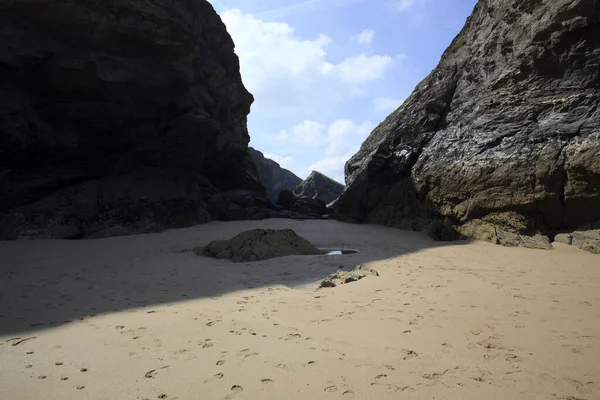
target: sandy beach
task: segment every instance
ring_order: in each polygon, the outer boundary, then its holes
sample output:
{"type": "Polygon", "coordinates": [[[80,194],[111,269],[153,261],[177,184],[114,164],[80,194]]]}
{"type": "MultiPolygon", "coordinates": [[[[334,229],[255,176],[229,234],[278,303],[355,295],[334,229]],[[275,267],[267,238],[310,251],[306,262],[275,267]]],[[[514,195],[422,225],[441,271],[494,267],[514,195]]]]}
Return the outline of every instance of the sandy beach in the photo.
{"type": "Polygon", "coordinates": [[[501,247],[478,241],[435,242],[421,234],[377,226],[351,225],[333,221],[266,220],[238,222],[219,222],[156,234],[94,240],[0,242],[0,399],[167,399],[171,400],[228,399],[515,399],[600,400],[600,257],[559,243],[553,251],[501,247]],[[257,227],[264,228],[291,228],[319,247],[354,248],[357,254],[337,256],[292,256],[250,263],[234,263],[195,256],[189,249],[257,227]],[[317,281],[340,268],[351,269],[360,263],[378,271],[380,275],[334,288],[317,289],[317,281]]]}

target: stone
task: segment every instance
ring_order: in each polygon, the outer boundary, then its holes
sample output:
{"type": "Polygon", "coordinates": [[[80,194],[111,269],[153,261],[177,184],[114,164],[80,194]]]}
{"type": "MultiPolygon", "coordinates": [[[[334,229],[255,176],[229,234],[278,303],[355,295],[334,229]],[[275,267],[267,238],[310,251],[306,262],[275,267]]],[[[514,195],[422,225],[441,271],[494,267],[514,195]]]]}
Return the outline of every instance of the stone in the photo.
{"type": "Polygon", "coordinates": [[[570,234],[566,234],[562,233],[564,234],[557,234],[554,239],[555,242],[561,243],[569,245],[573,244],[572,243],[572,237],[570,234]]]}
{"type": "Polygon", "coordinates": [[[87,236],[88,239],[99,239],[120,236],[124,236],[132,234],[131,230],[119,225],[109,227],[102,229],[87,236]]]}
{"type": "Polygon", "coordinates": [[[600,254],[600,240],[588,240],[583,243],[580,248],[583,250],[590,252],[594,254],[600,254]]]}
{"type": "Polygon", "coordinates": [[[292,207],[296,201],[296,197],[292,191],[288,190],[283,190],[279,192],[278,197],[278,203],[283,206],[283,207],[288,209],[292,207]]]}
{"type": "Polygon", "coordinates": [[[553,249],[548,237],[538,232],[527,231],[524,226],[519,224],[520,221],[510,221],[505,219],[505,225],[499,225],[498,214],[489,220],[482,220],[478,219],[470,221],[459,227],[458,230],[463,236],[471,238],[485,241],[509,247],[523,247],[535,249],[553,249]],[[503,227],[509,226],[508,230],[503,227]]]}
{"type": "Polygon", "coordinates": [[[290,171],[282,167],[275,161],[265,157],[263,153],[250,147],[248,149],[254,163],[258,172],[258,177],[261,183],[265,186],[267,197],[274,201],[278,200],[279,193],[283,190],[292,191],[303,181],[290,171]]]}
{"type": "Polygon", "coordinates": [[[214,241],[203,247],[194,249],[194,252],[198,255],[204,255],[220,259],[231,259],[235,262],[255,261],[291,255],[315,255],[320,254],[320,251],[308,241],[296,234],[293,230],[289,229],[276,230],[270,229],[255,229],[241,233],[229,240],[220,240],[214,241]]]}
{"type": "Polygon", "coordinates": [[[327,204],[333,202],[340,196],[344,189],[344,185],[336,181],[317,171],[312,171],[311,174],[294,189],[294,193],[297,197],[318,199],[323,201],[327,204]]]}
{"type": "Polygon", "coordinates": [[[319,217],[325,215],[327,212],[327,208],[326,204],[323,200],[310,198],[297,198],[290,209],[290,210],[294,212],[306,214],[319,217]]]}
{"type": "Polygon", "coordinates": [[[128,0],[92,2],[46,1],[14,0],[0,5],[0,62],[2,69],[0,88],[0,226],[12,226],[11,230],[3,229],[0,238],[82,238],[117,225],[138,233],[134,225],[151,221],[155,224],[149,230],[183,227],[218,219],[242,219],[244,206],[234,207],[221,193],[243,189],[264,198],[264,191],[248,149],[247,116],[254,98],[243,85],[233,42],[219,16],[207,0],[162,0],[147,2],[128,0]]]}
{"type": "Polygon", "coordinates": [[[375,270],[367,268],[362,265],[358,265],[351,271],[338,271],[330,275],[319,283],[319,288],[329,288],[336,287],[340,285],[358,281],[368,276],[379,276],[379,273],[375,270]]]}
{"type": "Polygon", "coordinates": [[[592,0],[519,1],[507,0],[484,1],[480,0],[463,28],[443,54],[439,64],[416,88],[406,101],[375,129],[345,166],[346,189],[335,204],[334,217],[343,221],[378,224],[421,230],[433,219],[447,220],[463,235],[507,245],[549,248],[549,241],[543,238],[600,220],[600,90],[600,2],[592,0]]]}

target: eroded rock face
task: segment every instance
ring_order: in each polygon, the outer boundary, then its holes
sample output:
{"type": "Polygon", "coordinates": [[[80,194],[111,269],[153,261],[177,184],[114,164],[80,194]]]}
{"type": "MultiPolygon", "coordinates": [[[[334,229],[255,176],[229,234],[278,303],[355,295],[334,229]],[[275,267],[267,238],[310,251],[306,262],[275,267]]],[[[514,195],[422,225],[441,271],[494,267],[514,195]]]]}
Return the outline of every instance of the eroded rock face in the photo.
{"type": "Polygon", "coordinates": [[[294,194],[298,197],[317,199],[324,201],[327,204],[336,200],[344,190],[344,185],[336,181],[317,171],[312,171],[311,174],[294,189],[294,194]]]}
{"type": "Polygon", "coordinates": [[[219,193],[239,188],[264,193],[247,150],[248,137],[246,120],[253,98],[243,86],[233,42],[212,6],[206,0],[109,0],[100,2],[16,0],[0,3],[0,217],[12,229],[3,236],[53,237],[58,238],[84,237],[112,226],[121,226],[126,229],[141,221],[155,221],[164,228],[186,226],[224,216],[235,207],[219,193]]]}
{"type": "MultiPolygon", "coordinates": [[[[571,228],[600,219],[600,2],[593,0],[516,1],[508,0],[485,1],[481,0],[432,73],[420,83],[404,104],[377,127],[345,167],[347,188],[335,205],[335,216],[344,220],[373,223],[425,231],[432,221],[445,221],[456,231],[443,234],[445,238],[457,237],[458,233],[499,242],[506,241],[529,247],[529,238],[571,228]],[[510,238],[498,234],[497,229],[518,236],[510,238]]],[[[546,246],[537,239],[532,247],[546,246]]]]}
{"type": "Polygon", "coordinates": [[[289,170],[283,168],[276,162],[268,158],[264,157],[263,153],[254,149],[249,147],[249,152],[257,169],[260,182],[265,186],[267,197],[274,201],[278,199],[279,193],[284,190],[292,191],[303,181],[289,170]]]}
{"type": "Polygon", "coordinates": [[[268,229],[256,229],[240,233],[230,240],[224,240],[214,241],[202,248],[198,248],[194,250],[197,255],[205,255],[221,259],[231,259],[235,262],[266,260],[271,258],[292,255],[313,255],[320,254],[320,251],[308,241],[296,234],[293,230],[287,229],[280,230],[268,229]]]}

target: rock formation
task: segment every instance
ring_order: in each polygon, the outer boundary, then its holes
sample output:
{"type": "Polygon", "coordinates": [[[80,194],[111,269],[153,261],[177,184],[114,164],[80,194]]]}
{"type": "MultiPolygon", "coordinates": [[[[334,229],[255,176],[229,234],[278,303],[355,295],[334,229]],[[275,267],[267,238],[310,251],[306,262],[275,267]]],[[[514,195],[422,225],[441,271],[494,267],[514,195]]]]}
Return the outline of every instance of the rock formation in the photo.
{"type": "Polygon", "coordinates": [[[377,127],[345,166],[347,188],[334,207],[336,216],[344,220],[373,223],[425,231],[440,239],[455,239],[457,230],[465,235],[498,243],[534,247],[549,247],[546,236],[600,220],[600,3],[596,0],[494,0],[480,0],[462,30],[443,55],[439,64],[402,105],[377,127]]]}
{"type": "Polygon", "coordinates": [[[298,197],[310,198],[323,200],[327,204],[333,202],[340,196],[344,189],[344,185],[336,181],[317,171],[312,171],[311,174],[294,189],[294,194],[298,197]]]}
{"type": "Polygon", "coordinates": [[[355,282],[369,276],[380,276],[377,271],[363,266],[364,265],[357,265],[353,270],[349,271],[338,271],[330,275],[319,283],[319,288],[330,288],[340,286],[340,285],[355,282]]]}
{"type": "Polygon", "coordinates": [[[558,242],[578,247],[589,252],[596,254],[600,254],[600,229],[591,229],[589,230],[581,231],[577,231],[570,233],[562,233],[555,236],[555,241],[558,242]]]}
{"type": "Polygon", "coordinates": [[[289,170],[283,168],[276,162],[268,158],[264,157],[263,153],[254,149],[249,147],[249,152],[258,172],[258,176],[261,183],[265,186],[267,197],[272,200],[276,201],[280,192],[283,190],[293,190],[303,181],[289,170]]]}
{"type": "Polygon", "coordinates": [[[266,260],[271,258],[292,255],[313,255],[320,254],[320,251],[308,241],[296,234],[293,230],[289,229],[276,230],[272,229],[256,229],[240,233],[230,240],[219,240],[211,242],[207,246],[195,249],[194,252],[198,255],[204,255],[221,259],[231,259],[236,262],[266,260]]]}
{"type": "Polygon", "coordinates": [[[31,237],[75,238],[88,236],[116,225],[132,232],[186,226],[216,218],[245,218],[245,211],[221,193],[241,189],[260,197],[264,191],[247,150],[248,137],[246,120],[253,98],[243,86],[233,42],[212,6],[206,0],[108,0],[99,2],[14,0],[0,3],[0,229],[0,238],[31,237]]]}

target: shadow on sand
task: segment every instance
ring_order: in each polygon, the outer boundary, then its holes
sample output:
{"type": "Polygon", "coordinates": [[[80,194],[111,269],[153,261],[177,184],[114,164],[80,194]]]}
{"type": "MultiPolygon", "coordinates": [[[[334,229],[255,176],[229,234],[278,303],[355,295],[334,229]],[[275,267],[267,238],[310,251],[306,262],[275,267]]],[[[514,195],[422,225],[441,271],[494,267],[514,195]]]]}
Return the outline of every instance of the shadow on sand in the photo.
{"type": "Polygon", "coordinates": [[[316,282],[339,269],[352,269],[355,265],[401,256],[439,246],[461,246],[468,241],[437,242],[418,233],[377,226],[348,224],[336,221],[263,220],[228,223],[219,222],[155,234],[93,240],[71,241],[56,240],[40,241],[0,242],[0,335],[11,335],[64,325],[93,316],[135,308],[146,308],[150,311],[153,306],[201,298],[212,298],[241,290],[278,285],[305,290],[317,289],[316,282]],[[341,255],[293,256],[249,263],[234,263],[195,256],[189,249],[206,244],[213,239],[227,239],[242,231],[257,228],[290,228],[319,247],[358,249],[358,253],[341,255]],[[333,237],[332,232],[340,232],[339,238],[333,237]]]}

